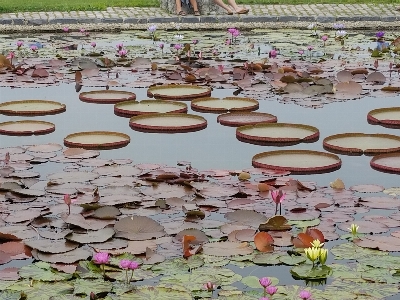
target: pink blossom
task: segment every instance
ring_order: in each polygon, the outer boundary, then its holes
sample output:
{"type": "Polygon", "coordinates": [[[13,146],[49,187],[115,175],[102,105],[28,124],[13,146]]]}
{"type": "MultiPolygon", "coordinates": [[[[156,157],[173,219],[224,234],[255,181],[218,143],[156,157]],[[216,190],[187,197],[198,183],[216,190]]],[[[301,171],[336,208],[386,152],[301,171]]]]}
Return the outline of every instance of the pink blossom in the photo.
{"type": "Polygon", "coordinates": [[[276,57],[278,53],[275,49],[271,49],[273,50],[270,50],[269,54],[269,58],[276,58],[276,57]]]}
{"type": "Polygon", "coordinates": [[[328,40],[328,36],[327,35],[323,35],[321,38],[321,40],[325,42],[326,41],[328,40]]]}
{"type": "Polygon", "coordinates": [[[236,31],[238,30],[235,28],[229,28],[228,31],[231,35],[232,34],[236,31]]]}
{"type": "Polygon", "coordinates": [[[69,27],[63,27],[63,31],[65,32],[69,32],[69,27]]]}
{"type": "Polygon", "coordinates": [[[18,49],[23,46],[24,42],[23,44],[23,41],[20,40],[16,42],[16,44],[18,48],[18,49]]]}
{"type": "Polygon", "coordinates": [[[125,57],[127,55],[128,51],[124,49],[123,49],[119,51],[118,52],[119,56],[121,57],[125,57]]]}
{"type": "Polygon", "coordinates": [[[72,202],[71,198],[69,194],[65,194],[64,196],[64,200],[65,204],[68,204],[66,205],[70,206],[72,202]]]}
{"type": "Polygon", "coordinates": [[[275,191],[271,191],[271,196],[273,201],[277,204],[282,203],[285,198],[286,194],[281,191],[283,190],[273,190],[275,191]]]}
{"type": "Polygon", "coordinates": [[[139,263],[135,261],[131,261],[130,264],[129,269],[134,270],[139,268],[139,263]]]}
{"type": "Polygon", "coordinates": [[[7,56],[6,58],[10,60],[11,60],[15,57],[15,53],[11,51],[10,51],[7,56]]]}
{"type": "Polygon", "coordinates": [[[94,263],[99,264],[105,264],[109,262],[110,256],[109,258],[109,253],[103,252],[99,252],[95,254],[93,258],[94,263]]]}
{"type": "Polygon", "coordinates": [[[224,70],[224,66],[222,65],[218,65],[218,68],[221,73],[223,73],[224,70]]]}
{"type": "Polygon", "coordinates": [[[262,297],[260,298],[258,299],[260,300],[271,300],[267,297],[262,297]]]}
{"type": "Polygon", "coordinates": [[[304,50],[300,50],[297,52],[301,55],[305,54],[304,53],[304,50]]]}
{"type": "Polygon", "coordinates": [[[227,39],[225,43],[226,45],[230,45],[231,44],[231,40],[229,39],[227,39]]]}
{"type": "Polygon", "coordinates": [[[299,294],[299,296],[302,300],[306,300],[311,299],[312,294],[310,294],[312,293],[306,290],[302,290],[299,294]]]}
{"type": "Polygon", "coordinates": [[[314,49],[314,47],[310,45],[306,47],[308,48],[307,49],[310,51],[314,49]]]}
{"type": "Polygon", "coordinates": [[[122,44],[124,43],[120,43],[116,45],[116,46],[118,50],[118,51],[122,50],[124,45],[122,44]]]}
{"type": "Polygon", "coordinates": [[[174,47],[176,50],[180,50],[182,47],[182,45],[180,44],[175,44],[174,47]]]}
{"type": "Polygon", "coordinates": [[[195,45],[199,43],[199,40],[195,39],[191,42],[195,45]]]}
{"type": "Polygon", "coordinates": [[[91,45],[94,49],[96,46],[96,42],[91,42],[90,46],[91,45]]]}
{"type": "Polygon", "coordinates": [[[35,45],[31,45],[30,48],[33,52],[36,52],[38,49],[39,48],[35,45]]]}
{"type": "Polygon", "coordinates": [[[158,45],[160,49],[163,49],[165,45],[163,44],[165,43],[161,43],[158,45]]]}
{"type": "Polygon", "coordinates": [[[200,51],[198,55],[199,59],[202,59],[202,51],[200,51]]]}
{"type": "Polygon", "coordinates": [[[130,265],[131,265],[131,261],[126,259],[122,259],[124,260],[121,260],[119,264],[120,268],[125,269],[129,269],[130,265]]]}
{"type": "Polygon", "coordinates": [[[236,37],[240,35],[240,31],[239,30],[235,30],[232,34],[232,36],[236,37]]]}
{"type": "Polygon", "coordinates": [[[211,282],[208,282],[204,284],[203,287],[205,289],[209,292],[213,292],[216,288],[216,285],[211,282]]]}
{"type": "Polygon", "coordinates": [[[269,286],[266,288],[266,292],[271,296],[275,294],[277,292],[278,288],[275,286],[269,286]]]}
{"type": "Polygon", "coordinates": [[[259,281],[260,285],[265,288],[266,288],[271,285],[272,282],[271,281],[268,277],[262,277],[264,278],[260,278],[259,281]]]}
{"type": "Polygon", "coordinates": [[[83,33],[87,32],[86,31],[84,28],[80,28],[80,32],[83,33]]]}
{"type": "Polygon", "coordinates": [[[213,55],[218,55],[218,51],[215,49],[213,49],[212,52],[213,55]]]}

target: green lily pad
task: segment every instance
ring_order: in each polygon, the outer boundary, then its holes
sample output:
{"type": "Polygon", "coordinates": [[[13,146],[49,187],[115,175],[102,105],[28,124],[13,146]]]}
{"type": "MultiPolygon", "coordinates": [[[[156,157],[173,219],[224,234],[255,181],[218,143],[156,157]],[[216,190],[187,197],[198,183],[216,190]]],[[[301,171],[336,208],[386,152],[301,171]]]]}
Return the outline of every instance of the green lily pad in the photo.
{"type": "Polygon", "coordinates": [[[302,256],[292,255],[282,255],[284,256],[280,256],[279,259],[280,262],[286,265],[297,265],[303,263],[307,260],[305,256],[301,255],[302,256]]]}
{"type": "Polygon", "coordinates": [[[102,280],[91,280],[77,279],[74,284],[74,294],[78,294],[77,295],[81,294],[90,295],[91,292],[94,292],[95,294],[109,292],[111,291],[113,287],[111,282],[109,282],[102,280]]]}
{"type": "Polygon", "coordinates": [[[53,296],[56,296],[70,294],[73,290],[73,286],[66,282],[49,282],[37,281],[23,280],[18,282],[7,288],[7,290],[24,292],[27,295],[29,295],[29,300],[33,299],[34,300],[39,300],[48,299],[53,296]]]}
{"type": "MultiPolygon", "coordinates": [[[[252,288],[262,288],[259,281],[260,278],[255,276],[247,276],[242,278],[241,283],[252,288]]],[[[276,286],[279,282],[279,279],[274,277],[267,277],[271,280],[272,284],[272,285],[276,286]]]]}
{"type": "Polygon", "coordinates": [[[282,262],[278,259],[284,254],[280,253],[259,253],[261,254],[256,254],[253,259],[253,263],[257,264],[258,265],[276,265],[281,263],[282,262]]]}
{"type": "Polygon", "coordinates": [[[332,268],[329,267],[325,265],[312,267],[312,265],[308,264],[305,264],[297,266],[291,268],[290,272],[295,278],[306,279],[321,279],[329,277],[332,273],[332,268]]]}
{"type": "Polygon", "coordinates": [[[20,300],[22,292],[18,291],[6,291],[8,290],[0,292],[0,299],[5,300],[20,300]]]}
{"type": "Polygon", "coordinates": [[[190,269],[193,269],[201,267],[204,263],[204,262],[203,258],[199,255],[192,255],[194,256],[190,256],[187,260],[187,263],[190,269]]]}
{"type": "Polygon", "coordinates": [[[162,275],[187,274],[189,267],[186,260],[182,258],[174,258],[176,259],[167,260],[159,264],[155,265],[151,268],[153,272],[159,275],[164,274],[162,275]]]}
{"type": "Polygon", "coordinates": [[[317,219],[302,221],[292,221],[294,220],[288,221],[289,226],[290,225],[292,225],[298,228],[303,228],[314,227],[320,224],[320,219],[317,218],[317,219]]]}
{"type": "Polygon", "coordinates": [[[358,246],[353,243],[344,243],[333,247],[332,248],[330,252],[337,257],[335,258],[338,259],[357,259],[357,260],[365,258],[372,258],[376,256],[384,256],[389,254],[386,252],[364,248],[358,246]]]}
{"type": "Polygon", "coordinates": [[[37,263],[25,266],[24,266],[18,271],[19,275],[23,278],[44,281],[58,281],[67,280],[71,278],[72,278],[72,274],[68,274],[59,272],[55,270],[50,267],[50,264],[43,262],[37,262],[37,263]]]}
{"type": "Polygon", "coordinates": [[[135,291],[121,295],[118,300],[161,300],[159,299],[168,300],[192,300],[191,294],[188,292],[174,290],[160,287],[146,286],[140,286],[135,291]]]}

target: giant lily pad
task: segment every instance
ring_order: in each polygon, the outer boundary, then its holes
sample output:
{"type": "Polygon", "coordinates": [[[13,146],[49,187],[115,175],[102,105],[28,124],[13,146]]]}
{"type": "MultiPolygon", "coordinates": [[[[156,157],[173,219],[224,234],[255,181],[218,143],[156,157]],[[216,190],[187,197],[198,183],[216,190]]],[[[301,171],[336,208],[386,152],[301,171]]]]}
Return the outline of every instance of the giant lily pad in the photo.
{"type": "Polygon", "coordinates": [[[203,253],[207,255],[218,256],[226,256],[247,255],[252,253],[254,249],[250,246],[249,246],[247,242],[240,243],[234,242],[215,242],[213,243],[207,243],[203,245],[203,253]]]}
{"type": "Polygon", "coordinates": [[[55,254],[56,253],[62,253],[70,251],[78,247],[80,245],[79,244],[63,240],[58,240],[40,239],[42,240],[37,240],[25,241],[24,243],[28,246],[34,249],[36,249],[42,252],[55,254]]]}
{"type": "Polygon", "coordinates": [[[170,84],[172,85],[153,86],[148,89],[147,94],[149,97],[153,97],[157,99],[172,100],[190,100],[195,98],[208,97],[211,95],[211,89],[207,87],[202,87],[194,85],[178,85],[170,84]]]}
{"type": "Polygon", "coordinates": [[[253,166],[257,167],[273,169],[290,171],[295,174],[309,174],[329,172],[340,168],[341,164],[341,159],[337,156],[329,153],[305,150],[279,150],[277,151],[263,152],[253,156],[252,161],[253,166]]]}
{"type": "Polygon", "coordinates": [[[123,237],[132,240],[144,240],[161,237],[165,235],[164,227],[155,221],[147,217],[141,216],[134,216],[130,217],[126,217],[120,220],[115,224],[114,228],[117,232],[116,237],[123,237]]]}
{"type": "Polygon", "coordinates": [[[39,135],[51,133],[55,130],[55,126],[53,123],[41,121],[29,120],[23,120],[21,121],[14,121],[4,122],[0,123],[0,134],[9,135],[39,135]]]}
{"type": "Polygon", "coordinates": [[[97,91],[83,92],[79,94],[79,98],[80,100],[85,102],[100,103],[116,103],[125,101],[134,100],[136,99],[136,94],[131,92],[126,91],[108,90],[99,90],[97,91]]]}
{"type": "Polygon", "coordinates": [[[20,100],[18,101],[13,101],[5,102],[0,104],[0,114],[9,115],[16,115],[20,116],[33,115],[42,115],[57,114],[66,111],[66,106],[58,102],[42,100],[20,100]]]}
{"type": "Polygon", "coordinates": [[[70,147],[75,147],[89,149],[114,149],[126,146],[130,143],[130,137],[125,134],[117,132],[103,131],[93,131],[89,132],[83,132],[75,133],[67,135],[64,139],[64,145],[70,147]]]}
{"type": "Polygon", "coordinates": [[[92,255],[92,252],[81,248],[76,248],[74,250],[62,253],[52,254],[42,252],[35,250],[37,249],[32,250],[32,254],[35,258],[40,260],[43,261],[51,263],[63,263],[70,264],[76,262],[80,260],[85,260],[92,255]]]}
{"type": "Polygon", "coordinates": [[[279,123],[260,123],[262,124],[248,125],[239,127],[236,131],[236,137],[241,141],[259,144],[266,143],[288,143],[311,142],[317,140],[319,137],[319,131],[316,127],[301,124],[279,123]]]}
{"type": "Polygon", "coordinates": [[[398,174],[399,172],[400,174],[400,154],[398,153],[388,153],[386,154],[380,154],[375,156],[371,159],[370,164],[372,168],[383,172],[394,173],[398,174]]]}
{"type": "Polygon", "coordinates": [[[400,124],[400,107],[389,107],[385,108],[381,108],[372,110],[368,113],[367,118],[368,122],[372,124],[377,124],[389,127],[399,128],[400,124]]]}
{"type": "Polygon", "coordinates": [[[222,114],[217,117],[217,121],[221,124],[227,126],[236,126],[253,125],[259,123],[273,123],[277,122],[277,117],[271,114],[258,112],[233,112],[229,113],[222,114]]]}
{"type": "Polygon", "coordinates": [[[91,231],[84,233],[71,233],[65,237],[67,240],[75,242],[82,244],[91,243],[101,243],[106,241],[111,238],[114,234],[115,233],[113,229],[111,228],[106,228],[95,231],[91,231]]]}
{"type": "Polygon", "coordinates": [[[353,133],[344,133],[330,136],[324,139],[323,144],[324,148],[330,151],[335,152],[347,154],[351,154],[362,155],[363,153],[367,155],[400,151],[400,136],[391,135],[387,134],[375,134],[353,133]]]}
{"type": "Polygon", "coordinates": [[[203,98],[195,99],[191,101],[191,107],[194,111],[205,112],[216,112],[216,113],[232,111],[251,111],[256,110],[260,107],[258,101],[250,98],[236,97],[226,97],[222,99],[218,98],[214,98],[203,98]]]}
{"type": "Polygon", "coordinates": [[[131,128],[138,131],[149,132],[161,132],[170,133],[187,132],[191,132],[201,130],[207,127],[207,120],[200,116],[189,114],[181,114],[166,113],[162,114],[152,114],[137,116],[131,118],[129,124],[131,128]]]}
{"type": "Polygon", "coordinates": [[[175,101],[151,100],[143,100],[141,101],[129,101],[118,103],[114,105],[114,113],[119,116],[127,117],[131,117],[137,115],[147,114],[154,113],[187,113],[187,104],[175,101]]]}

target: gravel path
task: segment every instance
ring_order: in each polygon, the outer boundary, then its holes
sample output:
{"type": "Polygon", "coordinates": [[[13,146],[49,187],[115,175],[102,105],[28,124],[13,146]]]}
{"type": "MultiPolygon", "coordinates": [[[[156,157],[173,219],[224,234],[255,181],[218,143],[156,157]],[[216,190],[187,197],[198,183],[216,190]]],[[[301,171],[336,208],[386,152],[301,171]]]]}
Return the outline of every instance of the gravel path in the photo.
{"type": "Polygon", "coordinates": [[[161,8],[141,8],[137,7],[125,8],[111,7],[104,11],[39,12],[8,13],[0,14],[0,32],[37,31],[61,31],[65,25],[73,29],[78,29],[82,27],[86,29],[110,31],[116,30],[145,29],[151,24],[158,24],[159,28],[171,28],[171,26],[178,26],[182,29],[221,29],[221,23],[224,23],[223,27],[234,26],[244,29],[255,28],[297,28],[306,26],[312,23],[317,23],[321,27],[332,27],[332,23],[343,23],[348,28],[385,29],[400,27],[400,17],[395,5],[391,4],[310,4],[308,5],[249,5],[245,6],[251,11],[246,15],[227,15],[223,14],[205,15],[198,17],[191,15],[179,17],[161,8]]]}

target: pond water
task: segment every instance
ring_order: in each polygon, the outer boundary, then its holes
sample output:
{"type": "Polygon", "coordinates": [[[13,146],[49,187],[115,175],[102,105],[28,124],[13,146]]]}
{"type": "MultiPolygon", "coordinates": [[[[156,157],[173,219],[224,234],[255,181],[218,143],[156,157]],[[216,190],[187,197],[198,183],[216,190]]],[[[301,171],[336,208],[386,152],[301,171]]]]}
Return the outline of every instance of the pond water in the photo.
{"type": "MultiPolygon", "coordinates": [[[[372,86],[363,82],[363,92],[356,96],[332,99],[323,95],[308,97],[277,95],[273,81],[280,79],[256,74],[253,78],[253,87],[232,79],[229,74],[225,74],[228,82],[213,81],[209,83],[213,88],[211,96],[221,98],[234,95],[252,97],[259,101],[259,112],[265,112],[277,116],[278,122],[304,124],[316,127],[320,132],[319,140],[309,143],[301,143],[289,146],[262,146],[239,141],[235,134],[236,128],[221,125],[217,121],[218,114],[197,112],[190,109],[190,101],[184,101],[188,106],[188,113],[203,116],[207,121],[207,128],[189,133],[150,133],[135,131],[129,127],[129,118],[120,117],[114,114],[113,104],[98,104],[79,101],[79,93],[105,89],[106,84],[113,90],[135,92],[137,101],[148,99],[147,88],[150,84],[171,83],[180,83],[184,81],[167,79],[163,69],[150,76],[150,64],[125,67],[121,66],[112,69],[108,76],[103,72],[90,78],[83,76],[82,87],[76,93],[74,79],[76,67],[55,69],[54,73],[64,74],[58,83],[51,83],[44,79],[22,82],[16,78],[11,80],[5,76],[0,84],[0,103],[16,100],[36,99],[57,101],[66,105],[66,112],[54,115],[26,117],[0,115],[0,122],[24,120],[38,120],[55,123],[56,130],[50,134],[35,136],[12,136],[0,135],[0,148],[51,143],[63,144],[63,139],[69,134],[85,131],[114,131],[129,135],[131,140],[127,146],[117,149],[100,151],[102,159],[132,159],[133,164],[147,163],[174,166],[180,161],[190,162],[192,167],[201,170],[246,170],[252,167],[252,157],[261,152],[283,149],[299,149],[325,151],[321,141],[328,136],[343,133],[374,133],[398,135],[399,130],[368,124],[367,113],[376,108],[399,106],[400,95],[375,93],[382,85],[372,86]],[[236,84],[243,87],[242,93],[237,94],[236,84]]],[[[25,58],[27,66],[43,64],[58,55],[70,60],[83,54],[89,54],[94,51],[115,59],[116,43],[123,42],[131,58],[137,57],[150,58],[160,66],[164,64],[174,69],[175,49],[169,45],[189,43],[196,38],[200,41],[194,46],[197,56],[202,50],[205,62],[213,66],[223,65],[226,71],[231,71],[233,66],[242,66],[245,61],[259,61],[265,58],[273,47],[280,50],[279,57],[270,59],[270,63],[295,66],[299,69],[310,70],[314,67],[323,69],[330,74],[322,78],[328,78],[337,84],[334,78],[339,70],[365,67],[370,72],[374,72],[373,61],[367,49],[375,44],[370,40],[374,33],[350,33],[344,48],[334,38],[334,31],[325,32],[331,36],[326,45],[306,31],[260,31],[244,32],[238,37],[235,45],[226,45],[225,40],[232,38],[224,32],[207,32],[201,33],[172,30],[159,32],[157,37],[160,41],[154,43],[148,39],[148,32],[128,32],[120,34],[110,34],[92,33],[88,36],[73,34],[40,34],[28,37],[24,35],[6,36],[2,45],[4,55],[15,48],[15,41],[24,40],[24,49],[16,51],[20,62],[25,58]],[[28,50],[31,44],[40,45],[38,53],[28,50]],[[306,49],[310,45],[314,46],[312,50],[305,50],[305,54],[299,54],[298,49],[306,49]],[[76,50],[65,50],[65,48],[76,44],[76,50]],[[162,52],[159,46],[162,41],[166,45],[162,52]],[[327,59],[331,64],[325,65],[321,58],[327,59]],[[176,37],[178,33],[184,36],[183,41],[176,37]],[[92,49],[90,43],[94,41],[98,44],[92,49]]],[[[348,186],[364,184],[381,185],[386,188],[399,187],[398,175],[379,172],[370,167],[371,156],[354,156],[338,154],[342,162],[341,169],[323,174],[291,175],[296,180],[316,183],[323,188],[338,177],[348,186]]],[[[230,268],[243,276],[263,277],[268,268],[268,276],[278,277],[281,285],[306,285],[303,281],[294,280],[289,274],[290,266],[253,266],[237,263],[230,268]]],[[[35,171],[40,173],[43,180],[47,174],[61,171],[63,166],[45,163],[35,166],[35,171]]],[[[383,74],[388,75],[387,63],[393,59],[385,53],[386,57],[381,63],[383,74]]],[[[394,211],[376,210],[369,214],[386,216],[394,211]]],[[[327,242],[326,248],[330,248],[343,242],[334,239],[327,242]]],[[[242,283],[235,283],[238,288],[247,292],[252,289],[242,283]]],[[[19,262],[13,261],[0,267],[19,266],[19,262]]],[[[144,280],[144,284],[158,284],[157,279],[144,280]]],[[[366,299],[384,299],[381,295],[369,295],[366,299]]],[[[389,79],[394,86],[398,85],[398,77],[389,79]]],[[[360,220],[364,213],[355,214],[355,220],[360,220]]],[[[327,263],[339,263],[330,256],[327,263]]],[[[329,278],[327,283],[331,285],[334,279],[329,278]]],[[[348,261],[342,259],[341,264],[345,265],[348,261]]],[[[364,195],[356,192],[355,197],[364,195]]],[[[383,196],[380,190],[376,195],[383,196]]]]}

